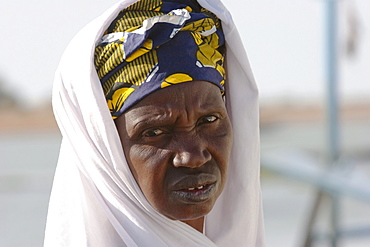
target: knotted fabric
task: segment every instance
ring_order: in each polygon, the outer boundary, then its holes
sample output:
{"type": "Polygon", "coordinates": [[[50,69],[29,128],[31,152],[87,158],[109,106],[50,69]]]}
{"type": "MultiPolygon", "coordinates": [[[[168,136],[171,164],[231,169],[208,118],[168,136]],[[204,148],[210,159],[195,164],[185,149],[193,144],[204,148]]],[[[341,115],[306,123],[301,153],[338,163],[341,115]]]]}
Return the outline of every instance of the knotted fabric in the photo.
{"type": "Polygon", "coordinates": [[[224,55],[224,37],[219,19],[211,12],[201,7],[194,1],[142,0],[131,5],[119,13],[118,17],[113,21],[95,50],[95,67],[102,84],[108,105],[113,119],[117,118],[127,109],[147,95],[159,89],[175,84],[192,81],[208,81],[218,86],[223,95],[224,91],[225,73],[223,66],[224,55]]]}

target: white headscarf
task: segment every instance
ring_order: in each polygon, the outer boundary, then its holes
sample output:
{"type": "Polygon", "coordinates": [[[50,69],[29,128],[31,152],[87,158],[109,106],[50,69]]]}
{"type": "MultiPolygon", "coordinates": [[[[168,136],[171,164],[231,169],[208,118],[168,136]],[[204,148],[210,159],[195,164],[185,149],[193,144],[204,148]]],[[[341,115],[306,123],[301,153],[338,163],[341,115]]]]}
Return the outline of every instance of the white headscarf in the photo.
{"type": "Polygon", "coordinates": [[[95,46],[107,28],[121,10],[137,0],[123,0],[93,21],[77,34],[64,53],[57,71],[53,91],[53,105],[55,116],[63,137],[61,148],[50,201],[45,237],[45,246],[55,247],[60,246],[217,246],[264,246],[263,219],[259,175],[259,156],[258,93],[244,48],[230,14],[219,0],[198,0],[200,4],[217,15],[222,21],[227,47],[226,64],[227,76],[226,93],[227,108],[234,132],[234,140],[227,180],[224,190],[212,210],[206,217],[204,235],[181,221],[170,220],[153,209],[144,197],[134,179],[127,164],[116,128],[112,119],[93,63],[95,46]]]}

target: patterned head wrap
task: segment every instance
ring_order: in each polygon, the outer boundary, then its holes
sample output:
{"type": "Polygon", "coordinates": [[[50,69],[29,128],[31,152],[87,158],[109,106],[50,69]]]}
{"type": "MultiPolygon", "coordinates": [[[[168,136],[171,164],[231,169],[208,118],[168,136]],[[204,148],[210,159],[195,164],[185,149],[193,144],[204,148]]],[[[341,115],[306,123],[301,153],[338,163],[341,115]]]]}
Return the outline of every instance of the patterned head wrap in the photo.
{"type": "Polygon", "coordinates": [[[125,111],[146,96],[159,89],[179,83],[200,80],[211,82],[219,87],[223,95],[224,93],[225,72],[223,67],[224,53],[224,37],[219,19],[208,10],[201,8],[199,4],[192,0],[141,0],[121,11],[117,18],[113,21],[95,50],[95,66],[102,85],[113,120],[118,117],[125,111]]]}

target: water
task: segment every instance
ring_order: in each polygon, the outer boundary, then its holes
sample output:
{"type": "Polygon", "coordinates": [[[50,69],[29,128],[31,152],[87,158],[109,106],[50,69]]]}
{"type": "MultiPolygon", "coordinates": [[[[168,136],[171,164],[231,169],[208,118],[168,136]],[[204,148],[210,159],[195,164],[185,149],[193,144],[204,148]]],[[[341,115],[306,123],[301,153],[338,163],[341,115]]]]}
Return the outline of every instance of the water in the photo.
{"type": "MultiPolygon", "coordinates": [[[[264,171],[261,177],[264,206],[266,238],[267,246],[277,247],[302,246],[305,235],[305,230],[317,191],[313,184],[298,180],[287,175],[278,176],[264,171]]],[[[277,150],[290,150],[290,158],[297,157],[291,153],[294,149],[303,152],[317,162],[314,167],[325,171],[325,160],[327,149],[327,135],[325,123],[307,121],[299,123],[282,123],[269,126],[263,126],[261,130],[261,151],[262,157],[277,150]]],[[[366,134],[370,125],[369,120],[363,121],[347,121],[341,121],[341,148],[342,160],[346,164],[344,172],[348,182],[354,179],[358,182],[356,174],[361,176],[366,187],[370,177],[370,136],[366,134]]],[[[349,194],[341,194],[338,204],[339,210],[337,219],[341,230],[345,230],[339,241],[339,247],[365,247],[370,246],[370,204],[366,201],[349,194]],[[353,231],[350,235],[348,230],[353,231]]],[[[330,204],[329,200],[324,200],[320,207],[314,230],[315,235],[322,238],[314,242],[314,247],[329,247],[328,236],[330,229],[330,204]]],[[[290,169],[303,168],[303,160],[295,159],[297,166],[290,169]]],[[[280,155],[289,155],[289,152],[280,152],[280,155]]],[[[323,179],[328,178],[323,175],[323,179]]]]}
{"type": "MultiPolygon", "coordinates": [[[[35,133],[0,133],[0,247],[25,247],[42,246],[45,227],[48,203],[54,171],[56,166],[61,138],[58,132],[35,133]]],[[[262,172],[262,180],[267,246],[274,247],[290,247],[301,246],[305,226],[315,193],[315,189],[308,185],[269,173],[262,172]]],[[[325,148],[324,140],[325,136],[324,129],[316,124],[302,124],[298,126],[293,124],[269,126],[269,128],[262,128],[261,142],[262,146],[262,154],[276,148],[299,148],[314,154],[322,153],[325,148]]],[[[370,137],[364,134],[369,126],[368,122],[358,125],[344,126],[343,130],[344,148],[345,154],[354,156],[357,169],[362,169],[364,175],[370,176],[369,169],[370,165],[369,158],[370,137]]],[[[346,227],[370,227],[370,205],[352,198],[344,197],[341,202],[341,224],[346,227]]],[[[370,246],[370,232],[366,236],[349,238],[343,238],[340,247],[365,246],[370,246]]],[[[324,205],[317,227],[325,232],[327,228],[328,211],[324,205]]],[[[319,241],[315,246],[328,246],[319,241]]]]}
{"type": "Polygon", "coordinates": [[[29,133],[7,134],[0,134],[0,240],[0,247],[5,247],[42,246],[46,219],[47,209],[54,171],[56,166],[61,138],[59,134],[54,132],[50,133],[29,133]]]}

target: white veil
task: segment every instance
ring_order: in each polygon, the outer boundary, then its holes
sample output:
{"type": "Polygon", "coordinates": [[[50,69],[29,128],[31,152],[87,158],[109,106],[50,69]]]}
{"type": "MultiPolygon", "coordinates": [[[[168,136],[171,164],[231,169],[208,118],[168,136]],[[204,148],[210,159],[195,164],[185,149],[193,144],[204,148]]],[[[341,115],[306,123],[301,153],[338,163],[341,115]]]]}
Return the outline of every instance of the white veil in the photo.
{"type": "Polygon", "coordinates": [[[264,246],[264,235],[259,173],[259,154],[258,93],[244,48],[230,14],[219,0],[197,0],[201,5],[216,14],[222,21],[227,47],[226,65],[227,75],[226,101],[228,112],[234,129],[234,140],[229,167],[228,178],[225,188],[210,214],[206,215],[205,234],[201,233],[184,223],[168,219],[154,210],[142,194],[127,165],[116,128],[109,112],[93,62],[96,43],[120,11],[137,0],[123,0],[111,8],[80,31],[68,46],[62,58],[56,73],[53,92],[53,109],[63,138],[50,201],[44,244],[51,247],[62,246],[246,246],[264,246]]]}

